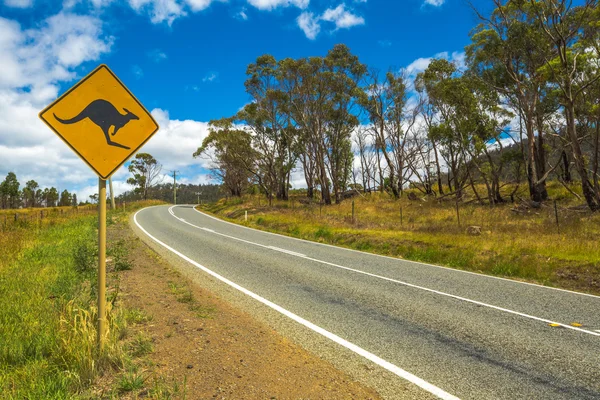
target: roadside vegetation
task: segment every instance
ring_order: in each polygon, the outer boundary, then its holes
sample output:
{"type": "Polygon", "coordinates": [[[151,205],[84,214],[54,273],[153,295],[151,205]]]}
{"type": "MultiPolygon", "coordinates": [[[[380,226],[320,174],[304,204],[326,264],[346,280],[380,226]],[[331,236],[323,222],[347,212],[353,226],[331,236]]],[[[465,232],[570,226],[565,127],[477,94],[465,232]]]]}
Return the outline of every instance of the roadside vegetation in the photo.
{"type": "MultiPolygon", "coordinates": [[[[319,203],[307,203],[305,193],[292,191],[290,201],[274,201],[272,206],[258,196],[246,196],[217,202],[200,208],[227,220],[255,228],[299,238],[395,257],[499,276],[525,280],[547,285],[600,294],[600,247],[597,242],[600,232],[600,215],[581,208],[566,189],[557,182],[549,182],[548,187],[549,196],[557,201],[557,214],[552,203],[536,208],[529,207],[527,201],[483,207],[467,199],[473,198],[472,193],[465,192],[467,201],[458,205],[459,224],[456,201],[417,195],[418,191],[408,191],[406,196],[397,201],[387,194],[374,193],[356,196],[337,205],[326,206],[319,203]],[[353,201],[355,210],[354,222],[351,215],[353,201]],[[249,213],[245,223],[245,211],[249,213]]],[[[522,188],[515,196],[526,195],[526,188],[522,188]]]]}
{"type": "MultiPolygon", "coordinates": [[[[122,372],[123,376],[119,385],[125,388],[136,382],[131,375],[136,373],[135,360],[151,350],[151,346],[142,335],[129,336],[129,327],[149,318],[138,311],[125,309],[120,305],[118,271],[131,268],[126,245],[120,241],[109,243],[107,306],[109,327],[104,351],[98,355],[96,344],[97,292],[97,219],[94,212],[65,211],[48,214],[44,219],[21,218],[19,222],[3,226],[0,232],[0,347],[0,392],[3,399],[58,399],[78,397],[84,398],[93,397],[87,392],[100,376],[122,372]]],[[[109,227],[136,209],[152,203],[145,202],[130,205],[126,208],[109,212],[109,227]]]]}

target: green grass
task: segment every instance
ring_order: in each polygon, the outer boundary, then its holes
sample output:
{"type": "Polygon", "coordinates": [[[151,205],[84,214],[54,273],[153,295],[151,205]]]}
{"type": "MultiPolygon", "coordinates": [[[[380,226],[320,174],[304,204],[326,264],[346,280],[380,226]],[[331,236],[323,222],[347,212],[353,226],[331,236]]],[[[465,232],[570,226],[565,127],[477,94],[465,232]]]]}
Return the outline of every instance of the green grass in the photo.
{"type": "MultiPolygon", "coordinates": [[[[442,200],[427,198],[411,201],[405,197],[397,201],[384,194],[375,193],[355,198],[356,220],[352,221],[352,201],[348,200],[339,205],[323,206],[321,212],[318,204],[300,204],[301,193],[296,195],[294,209],[286,202],[274,202],[270,208],[263,199],[259,208],[257,197],[245,197],[242,202],[223,201],[202,207],[204,211],[209,211],[227,220],[264,230],[296,237],[384,255],[500,276],[521,279],[593,293],[600,293],[600,214],[571,208],[579,203],[563,186],[553,182],[548,187],[551,199],[558,199],[560,233],[557,228],[552,201],[546,202],[542,208],[514,211],[519,205],[508,203],[491,207],[469,202],[459,204],[460,222],[459,226],[454,201],[450,199],[442,200]],[[469,226],[481,226],[481,235],[473,236],[466,233],[469,226]],[[244,210],[248,211],[248,223],[243,218],[244,210]]],[[[516,195],[526,199],[526,188],[522,188],[516,195]]]]}
{"type": "Polygon", "coordinates": [[[24,248],[9,259],[2,255],[0,274],[0,391],[4,398],[66,398],[88,386],[100,370],[120,363],[120,354],[114,338],[118,335],[118,316],[113,314],[109,324],[110,331],[106,352],[101,355],[95,354],[95,327],[96,313],[91,282],[95,282],[95,270],[87,265],[92,255],[79,258],[75,256],[82,247],[82,240],[93,242],[95,231],[95,219],[90,216],[39,229],[33,238],[20,245],[24,248]]]}
{"type": "MultiPolygon", "coordinates": [[[[95,213],[71,212],[56,212],[45,215],[44,219],[20,218],[18,223],[2,226],[0,236],[0,399],[65,399],[84,394],[101,372],[123,368],[129,358],[125,352],[123,339],[127,323],[124,310],[115,306],[118,288],[109,287],[108,292],[114,294],[107,304],[108,327],[104,351],[99,355],[96,343],[97,310],[96,305],[97,222],[95,213]]],[[[109,212],[109,220],[125,220],[130,212],[149,203],[131,204],[127,209],[109,212]]],[[[133,312],[128,317],[129,321],[142,321],[150,318],[133,312]]],[[[127,259],[126,251],[117,249],[117,258],[127,259]]],[[[146,352],[147,344],[138,340],[137,349],[146,352]]]]}
{"type": "Polygon", "coordinates": [[[118,386],[118,391],[123,393],[124,392],[129,392],[136,391],[144,387],[145,382],[147,378],[143,376],[144,374],[135,370],[131,370],[123,373],[119,381],[118,386]]]}

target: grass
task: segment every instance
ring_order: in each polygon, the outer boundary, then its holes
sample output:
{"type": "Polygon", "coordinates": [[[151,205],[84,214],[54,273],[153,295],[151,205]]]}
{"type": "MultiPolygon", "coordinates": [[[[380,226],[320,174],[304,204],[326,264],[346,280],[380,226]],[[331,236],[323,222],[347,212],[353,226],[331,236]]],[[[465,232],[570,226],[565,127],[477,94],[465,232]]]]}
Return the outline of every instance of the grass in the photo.
{"type": "Polygon", "coordinates": [[[197,317],[203,319],[208,318],[212,318],[216,310],[212,307],[203,305],[198,302],[192,293],[191,289],[187,283],[179,283],[172,281],[168,281],[169,289],[171,294],[175,296],[176,300],[181,303],[187,304],[190,311],[194,312],[197,317]]]}
{"type": "MultiPolygon", "coordinates": [[[[46,214],[43,219],[19,218],[16,224],[4,224],[0,232],[0,342],[0,391],[2,399],[66,399],[84,393],[93,383],[98,375],[109,370],[123,368],[129,362],[123,340],[127,323],[149,318],[134,312],[126,313],[110,295],[107,306],[108,327],[104,351],[99,355],[96,344],[96,285],[97,235],[95,214],[80,212],[57,212],[46,214]]],[[[110,219],[126,219],[129,212],[146,204],[138,204],[109,214],[110,219]]],[[[134,339],[136,353],[148,351],[148,344],[141,339],[134,339]]],[[[118,293],[118,288],[109,287],[107,292],[118,293]]],[[[116,257],[126,258],[125,251],[116,257]]]]}
{"type": "MultiPolygon", "coordinates": [[[[352,220],[352,200],[347,200],[340,205],[300,204],[300,193],[291,202],[274,202],[270,208],[263,199],[259,208],[257,197],[247,197],[240,201],[224,201],[204,206],[203,210],[211,212],[227,220],[260,229],[304,239],[390,256],[494,275],[521,279],[593,293],[600,293],[600,247],[597,240],[600,234],[600,214],[572,208],[576,203],[566,189],[556,183],[551,183],[548,188],[551,199],[558,199],[559,229],[556,224],[553,203],[548,201],[540,209],[526,208],[510,203],[490,207],[468,202],[459,204],[460,226],[454,201],[427,198],[411,201],[406,196],[396,201],[383,194],[376,193],[355,198],[355,216],[352,220]],[[473,236],[466,231],[469,226],[481,227],[481,235],[473,236]],[[248,222],[244,221],[244,211],[248,211],[248,222]]],[[[517,195],[526,199],[526,193],[519,191],[517,195]]]]}

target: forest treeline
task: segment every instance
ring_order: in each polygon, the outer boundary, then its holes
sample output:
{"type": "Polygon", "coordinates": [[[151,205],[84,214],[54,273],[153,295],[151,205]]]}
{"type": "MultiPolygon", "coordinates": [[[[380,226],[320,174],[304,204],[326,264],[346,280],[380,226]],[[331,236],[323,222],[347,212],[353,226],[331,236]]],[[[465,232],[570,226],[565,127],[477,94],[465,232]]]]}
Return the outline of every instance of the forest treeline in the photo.
{"type": "Polygon", "coordinates": [[[38,207],[75,206],[79,204],[75,193],[71,193],[67,190],[60,191],[54,187],[46,188],[42,189],[35,180],[29,180],[21,190],[21,185],[14,172],[9,172],[5,178],[0,184],[0,209],[38,207]]]}
{"type": "Polygon", "coordinates": [[[600,210],[599,157],[600,124],[600,8],[597,0],[585,0],[576,5],[567,0],[489,0],[495,6],[489,15],[474,9],[481,22],[472,30],[471,42],[465,49],[465,62],[453,63],[443,58],[433,59],[427,68],[415,76],[404,70],[379,71],[364,64],[343,44],[337,45],[322,57],[276,60],[272,55],[264,55],[248,66],[245,87],[251,101],[234,116],[211,121],[209,134],[193,157],[210,157],[214,163],[214,173],[232,196],[240,196],[256,184],[268,198],[288,199],[292,171],[303,170],[308,198],[319,196],[324,203],[340,202],[349,188],[387,191],[398,199],[407,187],[415,187],[426,195],[463,197],[465,190],[471,187],[480,203],[502,203],[509,194],[501,190],[506,184],[512,190],[527,184],[531,200],[538,202],[548,199],[546,184],[549,179],[557,179],[595,211],[600,210]]]}

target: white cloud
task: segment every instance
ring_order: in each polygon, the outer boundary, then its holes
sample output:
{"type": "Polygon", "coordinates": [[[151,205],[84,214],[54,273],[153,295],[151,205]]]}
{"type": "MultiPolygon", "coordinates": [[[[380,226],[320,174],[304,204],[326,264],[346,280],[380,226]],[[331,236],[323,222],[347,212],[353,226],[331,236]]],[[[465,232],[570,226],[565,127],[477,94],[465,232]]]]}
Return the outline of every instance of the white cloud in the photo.
{"type": "Polygon", "coordinates": [[[149,16],[152,23],[160,23],[165,22],[170,26],[174,21],[176,19],[187,15],[183,4],[176,0],[128,0],[130,6],[138,13],[146,12],[149,16]]]}
{"type": "MultiPolygon", "coordinates": [[[[127,0],[129,5],[137,12],[141,14],[146,13],[150,18],[151,22],[157,24],[165,22],[170,26],[178,18],[187,16],[189,11],[194,12],[199,12],[204,10],[211,6],[213,2],[226,2],[229,0],[127,0]]],[[[104,1],[107,2],[112,0],[95,0],[100,2],[104,1]]]]}
{"type": "Polygon", "coordinates": [[[0,180],[10,171],[14,171],[21,182],[33,179],[45,187],[72,188],[88,182],[95,174],[52,132],[37,117],[38,112],[57,96],[59,89],[58,84],[78,78],[74,69],[86,61],[96,60],[110,49],[113,39],[102,35],[102,22],[97,18],[61,12],[41,22],[36,29],[23,29],[14,21],[0,18],[0,53],[3,59],[0,66],[0,180]]]}
{"type": "Polygon", "coordinates": [[[9,7],[20,8],[28,8],[32,6],[33,6],[33,0],[4,0],[4,4],[9,7]]]}
{"type": "Polygon", "coordinates": [[[158,63],[167,59],[168,58],[167,54],[159,49],[154,49],[147,53],[147,54],[150,59],[157,63],[158,63]]]}
{"type": "Polygon", "coordinates": [[[308,39],[314,40],[320,32],[321,26],[320,28],[319,18],[314,15],[313,13],[309,12],[303,12],[297,19],[297,24],[303,31],[308,39]]]}
{"type": "Polygon", "coordinates": [[[132,71],[136,79],[141,79],[144,75],[142,68],[137,65],[133,65],[135,66],[132,66],[132,71]]]}
{"type": "Polygon", "coordinates": [[[311,12],[303,12],[296,20],[298,26],[305,34],[308,39],[313,40],[317,37],[321,30],[321,21],[329,22],[335,24],[335,30],[346,29],[356,26],[365,24],[365,21],[363,17],[356,15],[346,9],[346,5],[342,3],[335,8],[328,8],[322,15],[318,16],[311,12]]]}
{"type": "Polygon", "coordinates": [[[245,21],[248,20],[248,16],[246,12],[247,11],[245,7],[244,6],[241,10],[234,15],[234,18],[245,21]]]}
{"type": "Polygon", "coordinates": [[[197,12],[197,11],[201,11],[209,7],[213,1],[214,0],[185,0],[187,4],[188,4],[192,11],[197,12]]]}
{"type": "Polygon", "coordinates": [[[426,5],[430,5],[436,7],[442,6],[445,2],[445,0],[425,0],[423,4],[426,5]]]}
{"type": "Polygon", "coordinates": [[[267,10],[269,11],[279,7],[284,7],[293,6],[297,7],[301,9],[306,9],[311,1],[309,0],[248,0],[249,4],[261,10],[267,10]]]}
{"type": "Polygon", "coordinates": [[[321,18],[322,20],[331,22],[335,23],[337,29],[349,28],[355,26],[359,25],[363,25],[365,23],[365,19],[352,13],[345,9],[345,4],[341,4],[334,9],[327,9],[323,14],[321,18]]]}
{"type": "Polygon", "coordinates": [[[415,60],[405,68],[407,75],[414,77],[419,73],[425,71],[433,59],[445,59],[454,63],[459,70],[464,69],[465,67],[465,52],[453,52],[450,54],[447,52],[441,52],[436,54],[432,57],[424,58],[419,58],[415,60]]]}
{"type": "Polygon", "coordinates": [[[218,78],[219,74],[215,72],[209,72],[202,80],[202,82],[209,83],[216,81],[218,78]]]}

